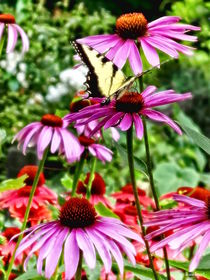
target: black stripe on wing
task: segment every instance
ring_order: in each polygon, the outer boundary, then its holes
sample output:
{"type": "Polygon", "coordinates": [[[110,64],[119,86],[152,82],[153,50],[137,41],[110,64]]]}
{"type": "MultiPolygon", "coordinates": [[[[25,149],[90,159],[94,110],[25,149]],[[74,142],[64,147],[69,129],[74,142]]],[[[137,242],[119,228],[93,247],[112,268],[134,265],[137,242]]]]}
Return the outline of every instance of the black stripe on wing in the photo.
{"type": "MultiPolygon", "coordinates": [[[[77,43],[78,42],[73,41],[72,44],[75,49],[77,53],[80,57],[82,61],[88,68],[88,72],[86,76],[86,82],[84,83],[87,88],[86,90],[89,94],[90,96],[95,97],[101,97],[105,96],[107,97],[102,91],[99,84],[99,78],[95,72],[95,68],[94,66],[83,49],[82,45],[77,43]]],[[[110,89],[112,86],[113,78],[114,78],[117,71],[118,71],[118,67],[117,66],[113,64],[112,71],[112,72],[108,78],[110,78],[110,89]]],[[[96,56],[99,60],[102,65],[108,62],[110,62],[106,57],[99,53],[96,56]]],[[[93,50],[91,47],[86,46],[90,51],[93,50]]]]}

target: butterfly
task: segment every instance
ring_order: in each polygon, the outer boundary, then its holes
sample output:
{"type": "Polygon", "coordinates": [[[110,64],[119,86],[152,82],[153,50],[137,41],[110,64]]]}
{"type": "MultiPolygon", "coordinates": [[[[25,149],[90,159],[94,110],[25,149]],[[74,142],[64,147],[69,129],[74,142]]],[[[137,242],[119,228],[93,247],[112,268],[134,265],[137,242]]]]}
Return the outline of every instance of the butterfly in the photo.
{"type": "MultiPolygon", "coordinates": [[[[125,91],[129,90],[133,85],[136,79],[148,72],[152,70],[152,68],[141,73],[141,74],[131,77],[126,77],[122,71],[114,64],[102,54],[101,54],[92,48],[86,45],[77,43],[75,40],[71,43],[84,64],[87,66],[88,70],[86,77],[86,82],[83,84],[86,86],[86,90],[89,94],[89,97],[106,97],[105,103],[109,103],[110,99],[114,97],[118,98],[123,95],[125,91]]],[[[155,66],[158,67],[159,65],[155,66]]]]}

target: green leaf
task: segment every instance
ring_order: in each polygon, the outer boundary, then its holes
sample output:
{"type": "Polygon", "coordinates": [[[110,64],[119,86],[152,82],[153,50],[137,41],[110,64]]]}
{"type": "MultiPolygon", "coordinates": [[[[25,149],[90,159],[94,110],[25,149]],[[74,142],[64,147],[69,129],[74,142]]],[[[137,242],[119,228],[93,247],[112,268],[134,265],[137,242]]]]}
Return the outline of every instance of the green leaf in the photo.
{"type": "MultiPolygon", "coordinates": [[[[131,265],[127,264],[129,265],[125,265],[125,271],[128,271],[133,272],[136,277],[140,277],[140,279],[151,280],[151,279],[155,279],[154,276],[153,272],[150,268],[146,268],[146,267],[140,265],[136,265],[135,267],[131,265]]],[[[158,273],[158,277],[160,280],[164,280],[168,279],[163,275],[159,275],[158,273]]]]}
{"type": "Polygon", "coordinates": [[[102,203],[100,201],[99,203],[95,205],[95,208],[98,213],[102,216],[115,218],[119,219],[119,217],[108,208],[102,203]]]}
{"type": "Polygon", "coordinates": [[[154,178],[157,182],[158,188],[160,195],[164,194],[168,192],[177,190],[177,188],[187,185],[194,187],[198,184],[200,175],[192,168],[183,168],[179,167],[176,163],[160,163],[156,168],[154,172],[154,178]]]}
{"type": "Polygon", "coordinates": [[[64,110],[56,109],[55,115],[61,118],[62,118],[66,115],[70,113],[69,112],[68,110],[64,110]]]}
{"type": "MultiPolygon", "coordinates": [[[[209,266],[210,258],[210,254],[205,256],[204,256],[200,262],[199,266],[198,267],[193,273],[189,273],[190,276],[193,276],[194,273],[199,274],[199,275],[204,277],[208,279],[210,279],[210,270],[209,266]]],[[[183,262],[179,261],[169,260],[170,265],[176,268],[181,269],[188,272],[189,266],[189,262],[183,262]]]]}
{"type": "Polygon", "coordinates": [[[24,182],[27,177],[28,177],[26,174],[16,179],[9,179],[4,181],[0,183],[0,192],[4,192],[5,191],[18,189],[23,187],[24,185],[25,187],[25,183],[24,182]]]}
{"type": "Polygon", "coordinates": [[[42,280],[46,279],[46,278],[38,274],[37,275],[37,270],[35,269],[28,271],[22,274],[16,278],[14,279],[19,280],[32,280],[30,279],[37,280],[42,280]]]}
{"type": "Polygon", "coordinates": [[[192,139],[195,143],[196,144],[207,153],[210,155],[210,139],[204,135],[198,132],[193,129],[192,129],[187,126],[181,124],[181,126],[188,136],[192,138],[192,139]]]}
{"type": "Polygon", "coordinates": [[[70,190],[72,187],[73,179],[67,174],[65,174],[63,178],[61,180],[61,184],[68,190],[70,190]]]}

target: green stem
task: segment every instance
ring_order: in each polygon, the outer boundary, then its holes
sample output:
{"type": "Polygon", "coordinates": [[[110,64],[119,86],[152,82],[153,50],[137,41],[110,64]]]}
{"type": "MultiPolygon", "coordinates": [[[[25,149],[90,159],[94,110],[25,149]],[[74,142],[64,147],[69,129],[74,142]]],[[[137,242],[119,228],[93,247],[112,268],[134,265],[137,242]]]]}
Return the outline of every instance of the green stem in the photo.
{"type": "Polygon", "coordinates": [[[2,52],[5,40],[5,35],[3,34],[1,39],[0,42],[0,58],[1,56],[2,52]]]}
{"type": "MultiPolygon", "coordinates": [[[[145,117],[142,117],[144,129],[144,141],[146,154],[147,164],[147,170],[149,178],[150,185],[152,192],[153,197],[155,202],[156,210],[156,211],[160,210],[160,207],[157,193],[155,187],[152,170],[152,165],[149,146],[149,141],[148,137],[146,121],[145,117]]],[[[163,249],[165,262],[167,277],[168,280],[170,280],[171,279],[170,274],[170,268],[169,264],[167,250],[165,246],[163,249]]],[[[142,75],[139,79],[140,88],[140,92],[144,91],[143,90],[143,78],[142,75]]],[[[163,238],[165,237],[163,236],[162,236],[163,238]]]]}
{"type": "Polygon", "coordinates": [[[90,173],[89,180],[87,186],[87,191],[86,195],[87,199],[90,199],[91,193],[92,182],[93,182],[95,175],[95,171],[97,158],[95,157],[92,158],[92,163],[90,173]]]}
{"type": "Polygon", "coordinates": [[[150,264],[150,266],[153,272],[155,280],[158,280],[158,277],[154,267],[152,257],[149,246],[148,242],[145,238],[146,233],[145,229],[143,225],[143,218],[141,212],[141,208],[139,200],[138,192],[136,184],[134,167],[133,152],[133,126],[131,126],[131,127],[127,132],[127,149],[128,161],[130,173],[130,177],[133,188],[133,191],[135,199],[136,207],[140,224],[141,229],[146,248],[147,253],[149,258],[150,264]]]}
{"type": "Polygon", "coordinates": [[[72,189],[71,196],[74,197],[76,192],[77,185],[82,171],[83,169],[85,158],[85,154],[83,153],[80,159],[80,160],[77,164],[77,165],[74,176],[73,180],[72,189]]]}
{"type": "Polygon", "coordinates": [[[81,280],[82,272],[82,265],[83,255],[81,249],[80,252],[79,261],[75,277],[75,280],[81,280]]]}
{"type": "Polygon", "coordinates": [[[16,244],[15,249],[13,253],[12,257],[10,261],[9,267],[6,273],[6,280],[8,280],[12,269],[15,258],[15,254],[18,247],[23,237],[23,231],[26,229],[27,221],[29,216],[31,204],[33,199],[34,194],[36,190],[37,185],[39,180],[40,175],[43,169],[46,159],[48,151],[48,148],[47,148],[44,153],[42,160],[39,163],[38,169],[35,176],[32,186],[28,202],[25,213],[24,218],[23,225],[22,223],[21,231],[22,233],[19,235],[18,240],[16,244]]]}

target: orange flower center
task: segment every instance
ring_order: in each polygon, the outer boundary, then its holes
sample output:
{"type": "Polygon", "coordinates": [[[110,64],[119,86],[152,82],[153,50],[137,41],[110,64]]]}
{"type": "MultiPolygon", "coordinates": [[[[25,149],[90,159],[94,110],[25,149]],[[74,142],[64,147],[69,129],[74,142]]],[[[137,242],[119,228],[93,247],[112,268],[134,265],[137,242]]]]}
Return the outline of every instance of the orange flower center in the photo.
{"type": "MultiPolygon", "coordinates": [[[[27,165],[23,167],[19,172],[17,176],[17,177],[21,177],[23,175],[27,174],[28,176],[28,178],[26,178],[25,183],[28,186],[32,186],[34,179],[38,169],[38,167],[33,165],[27,165]]],[[[41,173],[39,179],[37,187],[38,186],[42,186],[45,182],[45,178],[43,173],[41,173]]]]}
{"type": "Polygon", "coordinates": [[[63,120],[59,117],[55,115],[51,114],[47,114],[43,116],[41,120],[41,123],[44,125],[54,127],[62,127],[63,123],[63,120]]]}
{"type": "Polygon", "coordinates": [[[123,96],[116,100],[116,110],[120,112],[131,113],[137,113],[142,109],[144,105],[144,101],[143,100],[142,95],[137,92],[125,92],[123,95],[123,96]]]}
{"type": "Polygon", "coordinates": [[[148,28],[147,25],[147,21],[143,14],[141,13],[130,13],[122,15],[117,19],[116,24],[116,32],[121,38],[126,39],[136,39],[139,37],[144,36],[147,32],[148,28]]]}
{"type": "Polygon", "coordinates": [[[0,21],[1,23],[10,24],[14,24],[15,22],[15,17],[13,15],[9,14],[0,14],[0,21]]]}
{"type": "Polygon", "coordinates": [[[83,228],[91,225],[95,223],[96,217],[96,212],[94,208],[87,199],[83,198],[70,198],[62,207],[59,215],[60,223],[64,226],[66,226],[72,228],[83,228]]]}

